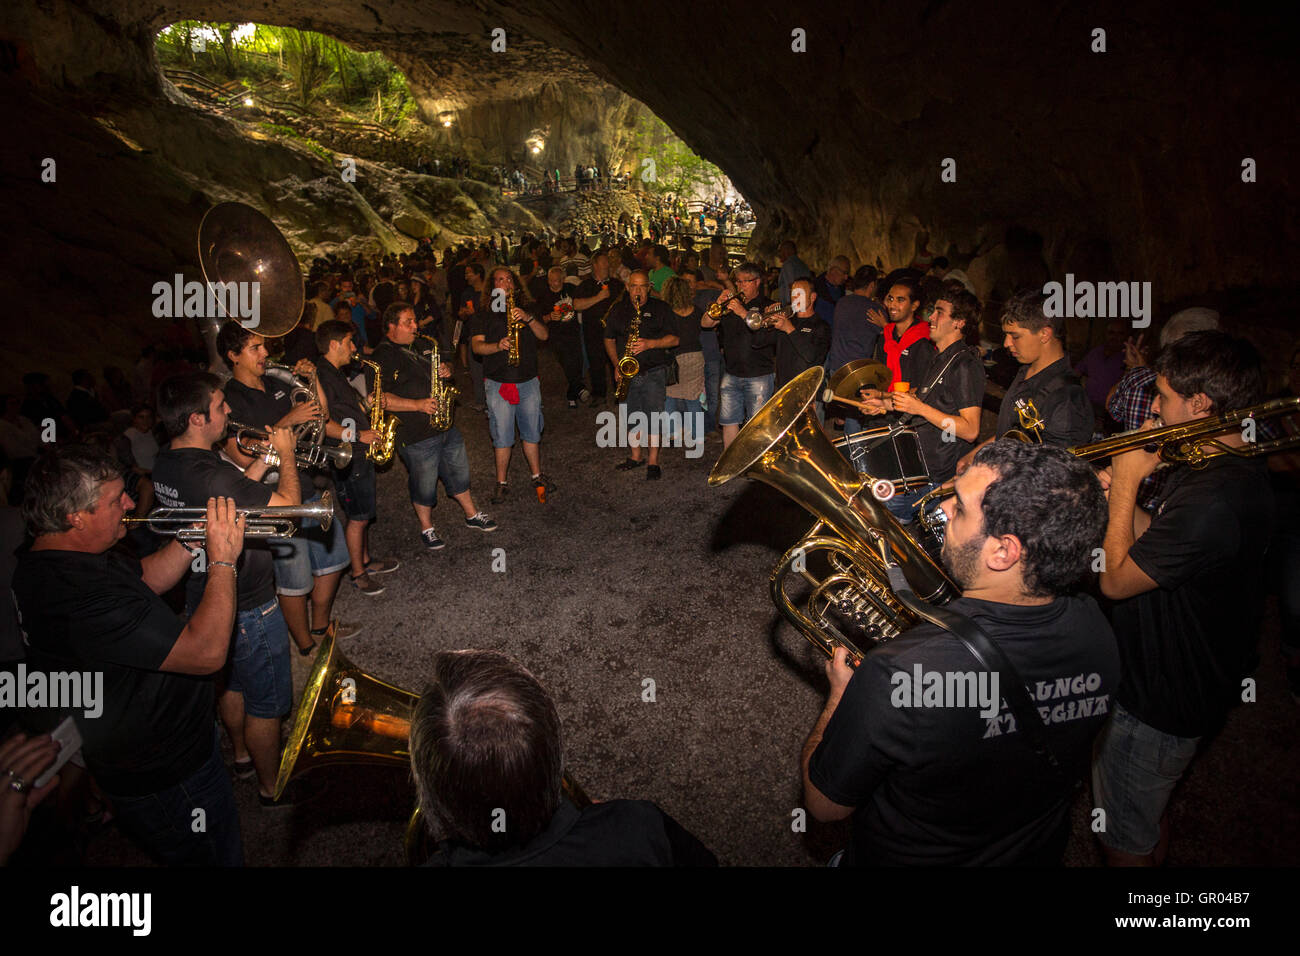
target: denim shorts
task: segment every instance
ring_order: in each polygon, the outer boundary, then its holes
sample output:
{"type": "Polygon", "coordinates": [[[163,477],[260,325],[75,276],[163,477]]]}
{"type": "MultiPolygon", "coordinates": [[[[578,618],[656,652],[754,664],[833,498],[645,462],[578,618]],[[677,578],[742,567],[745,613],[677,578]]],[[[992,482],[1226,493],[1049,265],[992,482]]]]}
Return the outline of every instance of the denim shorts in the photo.
{"type": "Polygon", "coordinates": [[[1196,754],[1200,738],[1183,738],[1163,733],[1141,722],[1116,703],[1111,716],[1095,743],[1092,773],[1094,803],[1105,811],[1105,830],[1098,835],[1101,842],[1112,849],[1137,855],[1152,853],[1159,841],[1161,819],[1174,788],[1196,754]]]}
{"type": "MultiPolygon", "coordinates": [[[[312,592],[314,577],[338,572],[351,565],[342,520],[332,520],[329,531],[323,531],[315,519],[303,518],[298,532],[290,538],[268,538],[268,545],[272,554],[277,593],[286,596],[303,596],[312,592]]],[[[321,496],[319,491],[303,503],[308,504],[319,500],[321,496]]]]}
{"type": "MultiPolygon", "coordinates": [[[[667,368],[663,366],[641,371],[630,380],[626,399],[628,423],[636,412],[643,412],[647,418],[647,423],[662,421],[662,414],[658,420],[649,416],[665,412],[667,381],[667,368]]],[[[651,427],[652,433],[659,430],[651,427]]]]}
{"type": "Polygon", "coordinates": [[[273,600],[259,608],[236,613],[233,653],[226,688],[243,695],[245,714],[257,718],[272,719],[282,717],[292,709],[292,678],[289,651],[289,632],[277,601],[273,600]]]}
{"type": "Polygon", "coordinates": [[[532,444],[539,444],[544,426],[539,379],[535,377],[525,382],[518,383],[519,401],[518,405],[512,405],[498,393],[502,383],[486,378],[484,383],[489,415],[490,433],[494,448],[508,448],[513,446],[517,427],[519,437],[522,441],[532,444]]]}
{"type": "Polygon", "coordinates": [[[359,452],[344,472],[336,472],[336,485],[338,492],[338,503],[349,520],[369,521],[374,519],[377,514],[376,470],[374,463],[359,452]]]}
{"type": "Polygon", "coordinates": [[[470,490],[470,476],[468,458],[462,435],[457,428],[453,427],[446,431],[414,444],[402,446],[399,453],[408,471],[408,489],[412,503],[432,508],[437,504],[437,485],[440,477],[450,498],[470,490]]]}
{"type": "Polygon", "coordinates": [[[719,419],[720,425],[740,425],[749,420],[773,394],[775,378],[774,373],[761,376],[749,377],[734,376],[724,370],[721,377],[719,419]]]}

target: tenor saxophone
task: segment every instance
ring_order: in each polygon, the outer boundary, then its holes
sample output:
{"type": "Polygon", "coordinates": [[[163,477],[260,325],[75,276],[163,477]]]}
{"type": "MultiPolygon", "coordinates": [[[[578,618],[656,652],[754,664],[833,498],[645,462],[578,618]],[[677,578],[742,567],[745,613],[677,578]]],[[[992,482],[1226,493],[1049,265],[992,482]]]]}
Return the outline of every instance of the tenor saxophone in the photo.
{"type": "Polygon", "coordinates": [[[385,418],[384,411],[382,379],[382,369],[379,364],[362,358],[361,363],[365,366],[372,368],[375,374],[374,386],[370,404],[370,430],[376,434],[375,442],[371,444],[367,453],[367,458],[376,464],[382,465],[391,460],[395,445],[395,433],[398,421],[394,415],[385,418]]]}
{"type": "Polygon", "coordinates": [[[639,329],[641,314],[641,309],[634,301],[632,318],[628,330],[628,335],[623,354],[620,358],[617,367],[619,379],[615,392],[615,401],[622,401],[627,395],[631,381],[639,372],[639,362],[633,351],[633,347],[639,340],[639,329]]]}
{"type": "Polygon", "coordinates": [[[440,350],[437,340],[423,335],[432,345],[431,362],[431,396],[435,401],[436,407],[429,417],[429,424],[436,433],[446,431],[452,427],[453,421],[455,397],[459,395],[459,390],[451,384],[444,385],[439,375],[440,361],[440,350]]]}

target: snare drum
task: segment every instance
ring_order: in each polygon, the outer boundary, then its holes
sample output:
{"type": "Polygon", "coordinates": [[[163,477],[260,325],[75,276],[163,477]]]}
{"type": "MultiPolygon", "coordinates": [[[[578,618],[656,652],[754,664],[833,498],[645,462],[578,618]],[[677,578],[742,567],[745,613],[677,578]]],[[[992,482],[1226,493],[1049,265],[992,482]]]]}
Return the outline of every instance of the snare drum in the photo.
{"type": "Polygon", "coordinates": [[[835,444],[859,473],[868,474],[878,479],[886,479],[894,483],[896,493],[902,493],[931,484],[926,462],[917,431],[911,428],[882,427],[862,431],[838,440],[835,444]]]}

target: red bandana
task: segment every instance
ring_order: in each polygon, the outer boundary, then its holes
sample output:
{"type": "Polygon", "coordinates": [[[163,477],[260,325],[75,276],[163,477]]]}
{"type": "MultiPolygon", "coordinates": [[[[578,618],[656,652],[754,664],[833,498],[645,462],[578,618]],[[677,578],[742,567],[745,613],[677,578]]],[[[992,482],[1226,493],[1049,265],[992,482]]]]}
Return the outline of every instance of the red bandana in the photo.
{"type": "Polygon", "coordinates": [[[919,340],[928,338],[930,334],[930,327],[927,322],[917,321],[903,334],[901,340],[895,341],[893,332],[891,327],[887,327],[884,333],[884,350],[886,358],[886,363],[891,372],[891,386],[902,379],[900,354],[919,340]]]}
{"type": "Polygon", "coordinates": [[[501,383],[498,390],[499,395],[512,405],[518,405],[520,401],[519,391],[516,384],[511,383],[501,383]]]}

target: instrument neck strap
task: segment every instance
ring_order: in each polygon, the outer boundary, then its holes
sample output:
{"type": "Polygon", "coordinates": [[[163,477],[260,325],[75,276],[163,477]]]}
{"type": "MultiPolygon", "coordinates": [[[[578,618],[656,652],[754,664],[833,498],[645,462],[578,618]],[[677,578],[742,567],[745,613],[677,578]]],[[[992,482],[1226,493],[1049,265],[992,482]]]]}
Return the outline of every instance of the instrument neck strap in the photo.
{"type": "Polygon", "coordinates": [[[973,619],[947,608],[934,607],[916,597],[897,562],[893,561],[888,542],[881,535],[880,544],[891,588],[902,603],[920,618],[953,634],[984,669],[999,676],[999,686],[1027,743],[1050,767],[1058,781],[1073,788],[1079,784],[1066,774],[1047,738],[1046,728],[1040,714],[1033,704],[1019,674],[1005,654],[973,619]]]}

